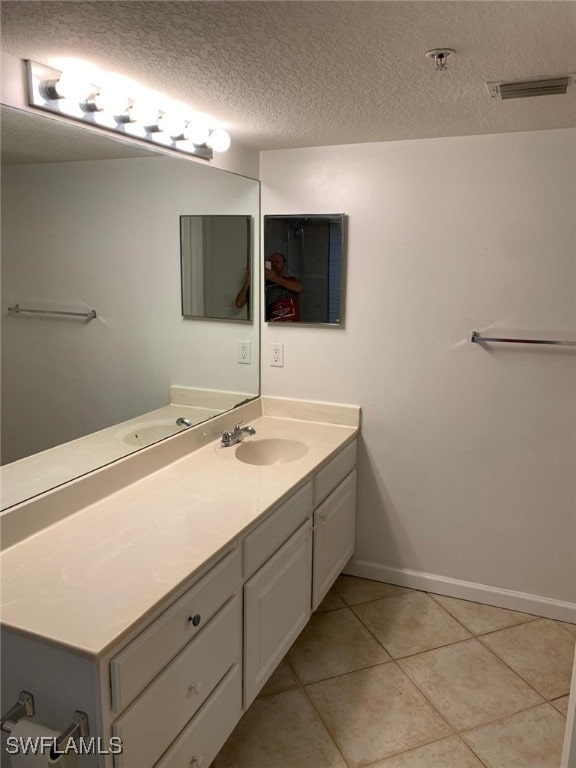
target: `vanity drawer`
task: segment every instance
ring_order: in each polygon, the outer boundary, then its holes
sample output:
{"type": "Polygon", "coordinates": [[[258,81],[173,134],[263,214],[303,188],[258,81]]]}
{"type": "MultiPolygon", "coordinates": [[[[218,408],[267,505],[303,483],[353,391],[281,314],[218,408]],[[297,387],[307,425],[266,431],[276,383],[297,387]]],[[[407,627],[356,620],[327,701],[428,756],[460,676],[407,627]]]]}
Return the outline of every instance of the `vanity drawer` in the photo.
{"type": "Polygon", "coordinates": [[[229,672],[190,723],[155,767],[156,768],[208,768],[220,750],[242,715],[242,679],[240,665],[236,664],[229,672]]]}
{"type": "Polygon", "coordinates": [[[256,529],[245,537],[243,544],[244,566],[244,578],[248,578],[280,548],[284,543],[312,513],[312,483],[308,483],[298,491],[260,524],[256,529]]]}
{"type": "Polygon", "coordinates": [[[357,444],[355,440],[347,446],[322,469],[316,475],[314,481],[314,506],[319,505],[336,487],[351,471],[356,466],[356,460],[357,444]]]}
{"type": "Polygon", "coordinates": [[[115,756],[115,768],[143,768],[154,764],[197,711],[233,665],[240,662],[242,643],[241,637],[242,621],[241,599],[237,596],[230,600],[194,641],[189,644],[164,671],[114,724],[112,732],[123,740],[123,754],[115,756]]]}
{"type": "Polygon", "coordinates": [[[241,582],[240,550],[234,550],[211,570],[110,662],[112,709],[118,713],[127,706],[185,645],[201,631],[209,620],[232,595],[240,592],[241,582]]]}

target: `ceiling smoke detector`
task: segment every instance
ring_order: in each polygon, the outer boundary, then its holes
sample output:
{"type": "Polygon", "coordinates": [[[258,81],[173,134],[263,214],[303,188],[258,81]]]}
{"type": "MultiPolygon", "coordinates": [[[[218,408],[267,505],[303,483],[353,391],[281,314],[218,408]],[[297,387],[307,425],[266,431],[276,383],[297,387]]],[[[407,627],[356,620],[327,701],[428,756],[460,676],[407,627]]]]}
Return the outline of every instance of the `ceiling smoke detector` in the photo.
{"type": "Polygon", "coordinates": [[[541,77],[533,79],[520,81],[495,81],[486,83],[489,94],[492,98],[509,99],[538,96],[566,94],[569,86],[574,84],[576,77],[575,75],[562,75],[551,77],[541,77]]]}

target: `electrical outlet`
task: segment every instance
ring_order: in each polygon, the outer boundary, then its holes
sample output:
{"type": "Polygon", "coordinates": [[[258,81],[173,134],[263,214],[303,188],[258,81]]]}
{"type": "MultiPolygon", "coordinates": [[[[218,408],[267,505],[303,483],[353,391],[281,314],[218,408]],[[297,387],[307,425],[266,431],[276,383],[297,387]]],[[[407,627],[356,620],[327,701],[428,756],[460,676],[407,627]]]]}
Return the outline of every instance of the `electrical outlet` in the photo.
{"type": "Polygon", "coordinates": [[[251,364],[251,341],[238,341],[237,352],[237,362],[240,364],[251,364]]]}
{"type": "Polygon", "coordinates": [[[279,343],[270,343],[270,366],[283,367],[283,344],[279,343]]]}

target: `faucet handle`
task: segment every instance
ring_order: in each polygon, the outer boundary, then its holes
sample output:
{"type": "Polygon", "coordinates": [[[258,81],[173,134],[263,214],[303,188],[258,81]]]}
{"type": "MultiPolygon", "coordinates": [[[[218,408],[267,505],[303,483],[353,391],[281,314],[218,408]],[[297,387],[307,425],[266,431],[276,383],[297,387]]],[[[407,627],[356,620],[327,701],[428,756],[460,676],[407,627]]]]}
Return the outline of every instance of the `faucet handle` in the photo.
{"type": "Polygon", "coordinates": [[[243,424],[244,424],[244,420],[242,420],[236,424],[234,428],[234,433],[236,434],[240,431],[243,424]]]}

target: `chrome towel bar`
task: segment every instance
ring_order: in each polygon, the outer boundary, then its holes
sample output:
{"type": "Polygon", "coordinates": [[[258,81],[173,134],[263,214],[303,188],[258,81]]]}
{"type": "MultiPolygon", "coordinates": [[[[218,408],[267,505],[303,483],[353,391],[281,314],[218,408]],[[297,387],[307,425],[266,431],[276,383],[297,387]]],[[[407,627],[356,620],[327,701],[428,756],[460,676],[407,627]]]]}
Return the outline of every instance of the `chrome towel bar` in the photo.
{"type": "Polygon", "coordinates": [[[527,339],[513,338],[491,337],[482,336],[478,331],[472,331],[471,342],[476,343],[492,342],[524,344],[549,345],[559,345],[576,347],[576,341],[560,340],[547,340],[527,339]]]}
{"type": "Polygon", "coordinates": [[[97,317],[97,313],[94,309],[83,312],[66,311],[42,309],[24,308],[17,304],[8,308],[8,311],[16,314],[25,313],[30,313],[48,315],[70,316],[83,317],[89,319],[94,319],[97,317]]]}

